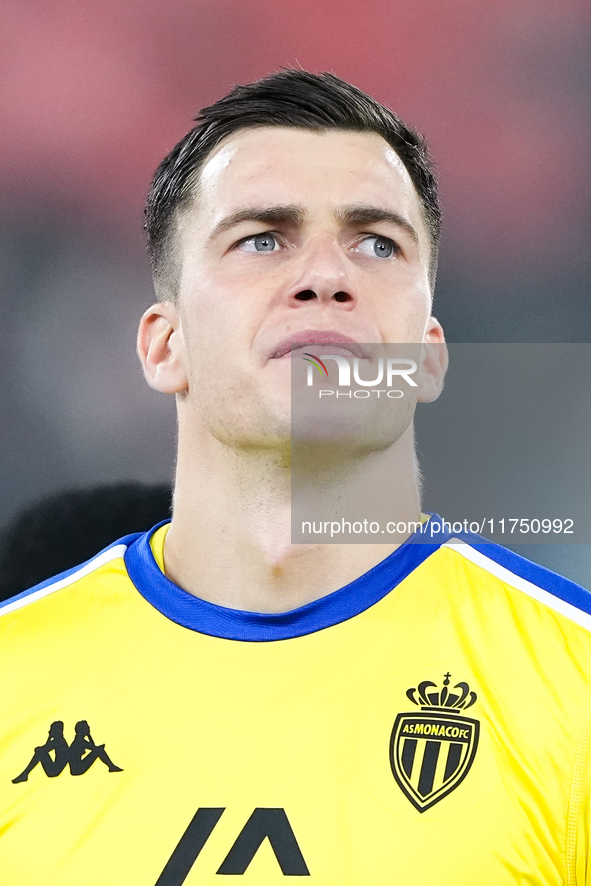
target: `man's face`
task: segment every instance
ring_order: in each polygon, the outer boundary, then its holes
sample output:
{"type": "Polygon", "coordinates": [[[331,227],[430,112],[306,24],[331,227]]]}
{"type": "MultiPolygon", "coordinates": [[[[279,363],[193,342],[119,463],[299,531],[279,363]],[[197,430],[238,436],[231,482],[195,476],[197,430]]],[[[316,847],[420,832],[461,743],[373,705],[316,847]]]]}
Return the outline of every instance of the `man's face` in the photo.
{"type": "Polygon", "coordinates": [[[319,133],[296,129],[269,127],[241,130],[221,143],[204,164],[194,204],[181,214],[176,235],[181,265],[178,307],[180,357],[186,376],[183,401],[216,438],[242,446],[289,436],[290,374],[293,344],[315,341],[336,342],[340,337],[362,343],[440,341],[441,329],[430,316],[431,295],[428,276],[430,244],[417,193],[399,157],[377,134],[334,131],[319,133]]]}

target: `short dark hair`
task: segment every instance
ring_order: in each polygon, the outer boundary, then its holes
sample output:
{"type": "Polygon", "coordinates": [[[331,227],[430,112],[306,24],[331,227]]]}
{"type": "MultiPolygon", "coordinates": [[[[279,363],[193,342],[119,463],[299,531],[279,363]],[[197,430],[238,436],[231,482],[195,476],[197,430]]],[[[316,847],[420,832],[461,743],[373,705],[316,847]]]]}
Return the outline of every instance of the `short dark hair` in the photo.
{"type": "Polygon", "coordinates": [[[269,126],[289,127],[319,132],[334,130],[377,133],[395,150],[407,170],[419,197],[431,243],[430,280],[434,286],[441,224],[441,214],[434,171],[425,140],[418,132],[408,126],[393,112],[354,86],[327,72],[316,74],[297,69],[285,69],[247,85],[236,86],[225,96],[212,105],[202,109],[195,119],[196,124],[165,158],[155,172],[145,208],[145,221],[148,249],[157,290],[175,298],[176,291],[173,238],[177,212],[190,204],[195,195],[198,176],[208,156],[221,141],[238,130],[269,126]]]}

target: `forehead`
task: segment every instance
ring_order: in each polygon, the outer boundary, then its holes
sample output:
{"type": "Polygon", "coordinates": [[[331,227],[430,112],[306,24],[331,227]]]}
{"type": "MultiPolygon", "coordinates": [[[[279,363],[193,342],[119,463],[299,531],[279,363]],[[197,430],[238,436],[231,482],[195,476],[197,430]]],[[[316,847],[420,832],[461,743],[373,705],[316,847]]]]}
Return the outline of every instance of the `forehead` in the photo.
{"type": "Polygon", "coordinates": [[[261,127],[240,130],[223,140],[207,158],[199,176],[197,210],[205,224],[214,226],[220,218],[242,206],[299,205],[311,212],[337,208],[343,205],[373,205],[405,213],[418,228],[423,227],[420,201],[406,168],[396,153],[381,136],[375,133],[363,133],[334,130],[319,132],[283,127],[261,127]]]}

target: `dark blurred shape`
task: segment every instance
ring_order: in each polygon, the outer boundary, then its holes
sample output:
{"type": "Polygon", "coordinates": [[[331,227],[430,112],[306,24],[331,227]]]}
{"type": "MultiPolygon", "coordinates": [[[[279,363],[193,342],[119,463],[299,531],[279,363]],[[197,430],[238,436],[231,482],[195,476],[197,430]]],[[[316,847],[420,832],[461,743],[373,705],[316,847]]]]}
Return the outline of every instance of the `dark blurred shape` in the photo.
{"type": "Polygon", "coordinates": [[[6,599],[50,577],[82,563],[119,538],[130,533],[145,531],[171,515],[171,487],[166,484],[117,483],[61,492],[42,499],[18,513],[6,527],[0,540],[0,600],[6,599]]]}

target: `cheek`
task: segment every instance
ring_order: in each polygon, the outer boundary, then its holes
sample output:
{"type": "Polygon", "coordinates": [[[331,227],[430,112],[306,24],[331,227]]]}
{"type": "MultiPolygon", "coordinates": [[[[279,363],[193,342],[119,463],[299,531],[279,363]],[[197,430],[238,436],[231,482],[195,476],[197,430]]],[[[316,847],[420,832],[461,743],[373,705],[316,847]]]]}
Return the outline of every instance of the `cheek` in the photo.
{"type": "Polygon", "coordinates": [[[241,263],[228,262],[226,266],[210,272],[187,274],[182,289],[182,302],[186,309],[186,313],[195,316],[205,325],[214,325],[222,318],[247,316],[248,312],[254,313],[262,301],[267,282],[261,273],[257,273],[256,268],[242,266],[241,263]]]}
{"type": "Polygon", "coordinates": [[[249,359],[252,342],[260,325],[255,309],[255,300],[237,286],[236,281],[231,286],[220,285],[219,281],[203,280],[198,288],[184,295],[181,316],[187,363],[194,382],[220,385],[222,377],[228,377],[224,387],[230,387],[229,379],[243,375],[249,359]]]}
{"type": "MultiPolygon", "coordinates": [[[[203,350],[207,351],[214,347],[219,349],[220,343],[231,333],[234,324],[230,321],[236,316],[236,308],[234,290],[220,285],[217,281],[203,277],[191,281],[190,286],[186,284],[181,292],[180,304],[183,332],[190,353],[197,354],[203,350]]],[[[224,355],[220,354],[220,360],[224,355]]]]}
{"type": "Polygon", "coordinates": [[[431,300],[429,291],[425,292],[422,288],[417,288],[405,294],[404,298],[385,300],[381,307],[380,314],[380,327],[384,341],[397,342],[422,342],[425,329],[431,310],[431,300]]]}

